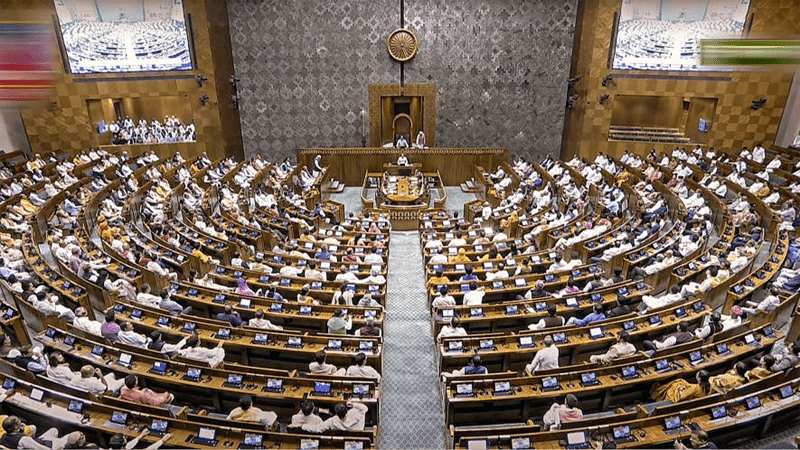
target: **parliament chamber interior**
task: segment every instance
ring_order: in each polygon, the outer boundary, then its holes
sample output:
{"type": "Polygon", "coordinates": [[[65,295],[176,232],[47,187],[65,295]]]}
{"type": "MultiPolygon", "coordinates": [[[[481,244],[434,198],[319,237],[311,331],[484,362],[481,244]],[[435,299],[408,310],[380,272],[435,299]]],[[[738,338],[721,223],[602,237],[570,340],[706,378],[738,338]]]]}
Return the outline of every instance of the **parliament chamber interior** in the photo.
{"type": "Polygon", "coordinates": [[[800,448],[800,139],[800,7],[778,0],[563,0],[542,1],[410,0],[363,2],[232,0],[3,0],[0,11],[0,448],[61,450],[70,448],[405,449],[800,448]]]}

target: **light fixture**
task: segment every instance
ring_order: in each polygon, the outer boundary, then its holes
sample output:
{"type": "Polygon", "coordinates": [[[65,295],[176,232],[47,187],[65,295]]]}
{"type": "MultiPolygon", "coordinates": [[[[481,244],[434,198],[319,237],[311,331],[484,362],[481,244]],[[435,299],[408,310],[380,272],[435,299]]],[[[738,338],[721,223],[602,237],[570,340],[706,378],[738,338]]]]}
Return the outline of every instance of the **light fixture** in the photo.
{"type": "Polygon", "coordinates": [[[609,83],[613,81],[615,79],[609,74],[604,77],[602,81],[602,85],[603,87],[607,87],[609,83]]]}
{"type": "Polygon", "coordinates": [[[610,97],[610,95],[609,94],[605,94],[599,97],[599,104],[605,104],[606,102],[610,97]]]}
{"type": "Polygon", "coordinates": [[[199,87],[203,87],[204,83],[207,81],[207,78],[201,74],[202,75],[198,75],[195,77],[199,87]]]}
{"type": "Polygon", "coordinates": [[[209,97],[205,94],[202,94],[199,98],[201,105],[205,106],[208,102],[209,101],[209,97]]]}
{"type": "Polygon", "coordinates": [[[767,100],[766,98],[760,98],[760,99],[752,101],[751,109],[753,110],[757,110],[763,107],[765,104],[767,100]]]}

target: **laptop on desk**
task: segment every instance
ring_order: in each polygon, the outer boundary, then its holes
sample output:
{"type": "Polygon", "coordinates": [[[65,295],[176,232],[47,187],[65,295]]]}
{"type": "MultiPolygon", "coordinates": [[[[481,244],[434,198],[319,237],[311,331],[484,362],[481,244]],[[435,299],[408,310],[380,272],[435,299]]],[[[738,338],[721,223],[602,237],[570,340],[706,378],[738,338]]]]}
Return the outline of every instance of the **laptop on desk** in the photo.
{"type": "Polygon", "coordinates": [[[685,427],[682,425],[681,420],[679,416],[672,416],[664,419],[665,427],[664,432],[666,435],[670,435],[679,434],[686,431],[685,427]]]}
{"type": "Polygon", "coordinates": [[[689,356],[690,360],[690,365],[695,366],[704,362],[705,361],[700,350],[695,350],[690,352],[689,356]]]}
{"type": "Polygon", "coordinates": [[[493,350],[497,350],[497,348],[494,344],[494,343],[493,339],[486,339],[484,340],[480,340],[480,350],[486,350],[488,351],[493,350]]]}
{"type": "Polygon", "coordinates": [[[462,351],[463,347],[463,342],[459,340],[460,341],[449,341],[448,344],[448,350],[451,351],[462,351]]]}
{"type": "Polygon", "coordinates": [[[527,450],[532,448],[529,437],[515,437],[511,439],[511,446],[512,450],[527,450]]]}
{"type": "Polygon", "coordinates": [[[156,374],[162,376],[166,375],[167,366],[167,362],[163,361],[155,361],[153,364],[152,368],[148,371],[149,373],[156,374]]]}
{"type": "Polygon", "coordinates": [[[169,423],[165,420],[157,419],[153,419],[149,428],[150,430],[150,435],[158,437],[162,437],[167,433],[169,423]]]}
{"type": "Polygon", "coordinates": [[[314,382],[314,389],[312,395],[318,396],[331,397],[332,395],[331,387],[331,383],[325,382],[314,382]]]}
{"type": "Polygon", "coordinates": [[[259,450],[263,448],[263,435],[252,433],[246,433],[243,438],[243,440],[239,447],[239,448],[243,449],[254,450],[259,450]]]}
{"type": "Polygon", "coordinates": [[[542,391],[545,392],[557,391],[562,389],[558,382],[558,379],[555,377],[547,377],[542,380],[542,391]]]}
{"type": "Polygon", "coordinates": [[[113,411],[110,420],[106,422],[106,426],[113,428],[123,429],[127,428],[127,423],[128,413],[121,411],[113,411]]]}
{"type": "Polygon", "coordinates": [[[201,369],[197,368],[188,368],[186,374],[181,378],[184,380],[194,382],[199,382],[201,379],[201,369]]]}
{"type": "Polygon", "coordinates": [[[496,396],[511,395],[515,394],[511,387],[510,381],[500,381],[494,383],[494,389],[492,394],[496,396]]]}
{"type": "Polygon", "coordinates": [[[530,348],[535,346],[533,336],[520,336],[519,339],[519,347],[522,348],[530,348]]]}
{"type": "Polygon", "coordinates": [[[462,398],[475,397],[476,395],[473,390],[473,383],[456,383],[456,392],[455,397],[462,398]]]}
{"type": "Polygon", "coordinates": [[[243,387],[243,375],[239,374],[229,374],[226,381],[223,384],[224,387],[239,388],[243,387]]]}
{"type": "Polygon", "coordinates": [[[625,425],[616,427],[612,428],[613,436],[613,440],[617,445],[630,443],[639,441],[636,437],[631,435],[630,426],[628,425],[625,425]]]}
{"type": "Polygon", "coordinates": [[[570,450],[575,449],[587,449],[591,448],[591,444],[587,441],[586,433],[583,431],[577,431],[573,432],[566,433],[566,448],[570,450]]]}
{"type": "Polygon", "coordinates": [[[267,382],[266,386],[261,390],[265,392],[282,393],[284,392],[283,383],[283,379],[277,379],[269,378],[267,382]]]}
{"type": "Polygon", "coordinates": [[[719,419],[727,416],[728,413],[725,405],[719,405],[721,406],[716,406],[711,408],[711,411],[712,419],[719,419]]]}
{"type": "Polygon", "coordinates": [[[200,427],[197,435],[194,439],[194,443],[202,445],[215,447],[218,443],[218,440],[216,438],[217,433],[217,429],[208,427],[200,427]]]}
{"type": "Polygon", "coordinates": [[[669,360],[665,358],[666,359],[657,360],[656,363],[656,371],[659,373],[663,373],[668,372],[674,370],[674,368],[670,365],[670,361],[669,360]]]}
{"type": "Polygon", "coordinates": [[[631,365],[627,366],[622,367],[622,379],[627,381],[632,379],[639,378],[640,376],[637,371],[635,366],[631,365]]]}
{"type": "Polygon", "coordinates": [[[596,372],[586,372],[581,374],[581,380],[580,384],[584,387],[600,385],[602,383],[597,379],[596,372]]]}

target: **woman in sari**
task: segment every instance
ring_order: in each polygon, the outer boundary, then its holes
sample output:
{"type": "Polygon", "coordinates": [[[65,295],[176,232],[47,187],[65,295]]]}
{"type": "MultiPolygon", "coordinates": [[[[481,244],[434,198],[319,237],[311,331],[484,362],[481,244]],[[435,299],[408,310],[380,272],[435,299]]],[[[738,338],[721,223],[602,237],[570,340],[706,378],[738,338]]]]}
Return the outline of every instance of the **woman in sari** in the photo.
{"type": "Polygon", "coordinates": [[[254,296],[257,295],[248,285],[244,277],[240,277],[237,281],[237,287],[235,291],[237,294],[250,295],[254,296]]]}
{"type": "Polygon", "coordinates": [[[651,398],[656,401],[661,401],[668,400],[675,403],[705,396],[709,394],[711,390],[711,386],[709,380],[709,373],[703,369],[697,372],[695,379],[697,381],[696,385],[681,378],[676,379],[668,383],[663,385],[656,383],[651,390],[651,398]]]}
{"type": "Polygon", "coordinates": [[[746,382],[745,375],[747,371],[747,365],[742,362],[737,362],[731,370],[722,374],[714,376],[709,380],[713,391],[717,393],[724,394],[743,385],[746,382]]]}

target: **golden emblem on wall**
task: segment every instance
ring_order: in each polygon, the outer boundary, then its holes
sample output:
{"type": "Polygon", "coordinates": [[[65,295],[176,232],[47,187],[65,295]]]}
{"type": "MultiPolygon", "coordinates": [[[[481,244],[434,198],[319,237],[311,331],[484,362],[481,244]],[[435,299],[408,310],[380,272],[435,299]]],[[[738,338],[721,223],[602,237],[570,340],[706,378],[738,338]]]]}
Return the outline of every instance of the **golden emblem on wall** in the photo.
{"type": "Polygon", "coordinates": [[[415,35],[410,30],[403,28],[394,31],[390,34],[387,40],[387,49],[391,57],[398,62],[407,62],[414,58],[418,50],[418,41],[415,35]]]}

